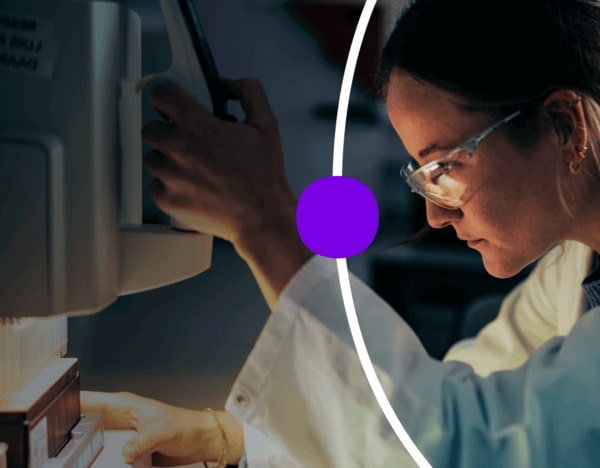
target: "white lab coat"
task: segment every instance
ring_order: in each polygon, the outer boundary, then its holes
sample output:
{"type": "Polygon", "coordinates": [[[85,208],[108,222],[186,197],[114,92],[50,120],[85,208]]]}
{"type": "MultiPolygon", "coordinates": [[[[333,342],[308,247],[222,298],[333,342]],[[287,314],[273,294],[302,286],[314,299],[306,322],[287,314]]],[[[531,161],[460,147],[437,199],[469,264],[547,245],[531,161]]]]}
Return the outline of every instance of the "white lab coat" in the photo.
{"type": "MultiPolygon", "coordinates": [[[[433,467],[600,467],[600,307],[582,316],[582,281],[590,267],[591,251],[580,244],[568,243],[542,258],[535,270],[504,302],[498,318],[484,329],[476,340],[454,346],[443,363],[429,358],[415,335],[394,310],[358,279],[352,278],[352,292],[365,342],[386,393],[406,430],[433,467]]],[[[373,395],[355,353],[343,307],[335,262],[315,256],[299,271],[286,288],[235,383],[225,407],[245,422],[249,467],[411,467],[415,465],[388,424],[373,395]],[[267,437],[270,447],[259,447],[266,442],[249,425],[267,437]]]]}

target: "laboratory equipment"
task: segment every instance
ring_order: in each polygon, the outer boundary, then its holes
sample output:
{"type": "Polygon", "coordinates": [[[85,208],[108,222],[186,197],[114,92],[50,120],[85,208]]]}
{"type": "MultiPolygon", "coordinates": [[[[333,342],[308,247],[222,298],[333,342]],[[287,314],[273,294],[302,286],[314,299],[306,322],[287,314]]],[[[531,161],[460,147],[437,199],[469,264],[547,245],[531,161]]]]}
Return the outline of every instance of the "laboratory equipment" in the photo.
{"type": "MultiPolygon", "coordinates": [[[[211,266],[212,237],[185,229],[185,221],[173,221],[172,225],[144,224],[142,197],[141,84],[149,80],[141,78],[141,20],[124,2],[85,0],[0,0],[0,197],[0,423],[0,441],[8,444],[6,455],[10,468],[89,466],[102,446],[102,423],[94,414],[81,417],[79,405],[79,371],[76,359],[64,358],[67,342],[67,316],[99,312],[120,296],[159,287],[196,275],[211,266]]],[[[192,0],[160,0],[172,50],[172,67],[152,77],[169,79],[189,91],[199,102],[212,102],[214,113],[228,119],[225,98],[192,0]]]]}

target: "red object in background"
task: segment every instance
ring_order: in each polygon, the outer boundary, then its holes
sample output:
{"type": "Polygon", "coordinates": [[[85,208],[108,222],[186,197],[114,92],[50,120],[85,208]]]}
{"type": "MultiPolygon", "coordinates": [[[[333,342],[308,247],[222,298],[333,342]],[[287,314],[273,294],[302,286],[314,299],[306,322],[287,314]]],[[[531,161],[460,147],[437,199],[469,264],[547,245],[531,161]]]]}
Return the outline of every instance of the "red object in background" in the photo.
{"type": "MultiPolygon", "coordinates": [[[[345,67],[352,40],[363,6],[362,4],[354,2],[347,3],[339,2],[289,0],[287,5],[292,14],[318,37],[325,58],[337,66],[345,67]]],[[[380,5],[376,5],[374,9],[365,34],[358,58],[354,79],[356,84],[370,96],[375,96],[377,92],[377,73],[380,53],[383,45],[384,23],[384,11],[380,5]]]]}

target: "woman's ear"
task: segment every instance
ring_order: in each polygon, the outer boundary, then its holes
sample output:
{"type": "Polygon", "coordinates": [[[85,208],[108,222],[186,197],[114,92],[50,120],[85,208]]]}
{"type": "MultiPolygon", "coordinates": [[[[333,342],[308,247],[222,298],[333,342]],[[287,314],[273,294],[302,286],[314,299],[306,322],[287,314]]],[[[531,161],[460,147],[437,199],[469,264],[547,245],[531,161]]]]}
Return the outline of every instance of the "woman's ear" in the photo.
{"type": "Polygon", "coordinates": [[[587,145],[587,131],[582,102],[582,96],[578,93],[572,90],[566,89],[561,89],[553,92],[544,100],[544,107],[548,115],[552,120],[560,141],[567,151],[567,155],[577,154],[587,145]]]}

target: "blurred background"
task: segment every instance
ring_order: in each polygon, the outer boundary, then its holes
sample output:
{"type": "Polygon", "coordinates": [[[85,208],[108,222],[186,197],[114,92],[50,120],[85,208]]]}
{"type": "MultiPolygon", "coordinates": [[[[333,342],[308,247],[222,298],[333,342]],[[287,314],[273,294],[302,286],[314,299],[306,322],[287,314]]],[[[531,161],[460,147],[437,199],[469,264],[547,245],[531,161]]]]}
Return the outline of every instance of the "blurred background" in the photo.
{"type": "MultiPolygon", "coordinates": [[[[228,391],[268,316],[268,309],[246,265],[238,258],[230,244],[215,239],[212,266],[207,272],[189,280],[148,292],[122,297],[100,314],[69,319],[69,354],[80,359],[82,388],[109,391],[127,390],[189,408],[223,407],[228,391]]],[[[360,56],[351,97],[344,153],[344,174],[364,181],[376,195],[380,210],[380,229],[371,249],[349,261],[350,269],[379,292],[416,331],[433,357],[442,357],[449,346],[458,339],[469,337],[496,314],[498,301],[519,279],[494,280],[484,272],[478,252],[470,251],[456,240],[452,232],[439,231],[411,246],[389,247],[420,228],[424,221],[422,201],[411,195],[397,172],[407,157],[401,143],[388,122],[384,103],[376,92],[377,57],[401,7],[400,1],[378,1],[360,56]]],[[[195,2],[220,75],[232,78],[255,77],[262,81],[279,122],[289,180],[297,196],[315,179],[331,175],[335,117],[345,58],[362,8],[362,1],[204,0],[195,2]]],[[[131,0],[126,3],[140,15],[143,28],[143,74],[165,70],[170,64],[169,47],[158,1],[131,0]]],[[[146,221],[160,221],[162,216],[146,193],[144,202],[146,221]]],[[[156,118],[151,109],[144,109],[144,121],[156,118]]],[[[145,187],[151,179],[146,173],[145,187]]]]}

